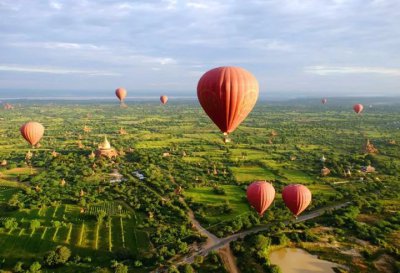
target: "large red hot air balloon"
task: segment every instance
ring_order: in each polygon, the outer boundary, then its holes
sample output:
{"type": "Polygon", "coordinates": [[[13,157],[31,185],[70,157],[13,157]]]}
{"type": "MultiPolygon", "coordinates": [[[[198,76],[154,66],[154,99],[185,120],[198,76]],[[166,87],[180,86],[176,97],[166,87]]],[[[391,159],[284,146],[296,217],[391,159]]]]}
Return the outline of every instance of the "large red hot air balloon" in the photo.
{"type": "Polygon", "coordinates": [[[295,184],[293,185],[289,185],[284,188],[282,192],[283,201],[289,209],[296,217],[300,214],[307,208],[310,203],[312,199],[312,195],[310,190],[306,187],[303,185],[299,184],[295,184]]]}
{"type": "Polygon", "coordinates": [[[327,103],[327,99],[325,98],[324,98],[321,100],[322,104],[326,104],[327,103]]]}
{"type": "Polygon", "coordinates": [[[121,103],[123,102],[127,95],[127,92],[125,88],[120,87],[116,89],[115,92],[116,96],[117,96],[121,103]]]}
{"type": "Polygon", "coordinates": [[[233,132],[252,110],[258,98],[259,90],[259,86],[255,77],[249,72],[239,67],[219,67],[208,71],[199,80],[197,88],[197,96],[202,107],[206,113],[225,135],[233,132]]]}
{"type": "Polygon", "coordinates": [[[265,181],[255,181],[248,186],[247,191],[247,198],[252,207],[254,207],[261,217],[264,213],[266,211],[273,201],[275,197],[275,190],[273,186],[269,183],[265,181]]]}
{"type": "Polygon", "coordinates": [[[364,108],[362,104],[356,104],[353,106],[353,110],[358,114],[359,114],[363,111],[363,107],[364,108]]]}
{"type": "Polygon", "coordinates": [[[165,105],[167,103],[168,99],[168,97],[164,95],[163,95],[159,97],[161,98],[160,99],[161,103],[165,105]]]}
{"type": "Polygon", "coordinates": [[[21,126],[20,131],[25,140],[33,146],[37,145],[40,140],[43,136],[44,132],[44,128],[43,125],[37,122],[30,121],[21,126]]]}

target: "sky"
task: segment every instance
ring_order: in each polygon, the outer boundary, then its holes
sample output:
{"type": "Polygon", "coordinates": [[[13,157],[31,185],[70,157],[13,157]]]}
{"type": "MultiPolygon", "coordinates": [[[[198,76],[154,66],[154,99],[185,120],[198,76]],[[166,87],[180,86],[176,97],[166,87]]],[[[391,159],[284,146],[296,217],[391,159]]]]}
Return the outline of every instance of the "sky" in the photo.
{"type": "Polygon", "coordinates": [[[400,0],[219,0],[146,0],[136,1],[104,0],[35,0],[0,0],[0,95],[6,95],[14,90],[48,90],[58,92],[78,91],[82,94],[93,92],[113,92],[117,86],[124,86],[130,92],[176,92],[183,95],[195,95],[198,80],[207,70],[221,66],[240,66],[254,74],[259,82],[261,96],[387,96],[400,95],[400,0]]]}

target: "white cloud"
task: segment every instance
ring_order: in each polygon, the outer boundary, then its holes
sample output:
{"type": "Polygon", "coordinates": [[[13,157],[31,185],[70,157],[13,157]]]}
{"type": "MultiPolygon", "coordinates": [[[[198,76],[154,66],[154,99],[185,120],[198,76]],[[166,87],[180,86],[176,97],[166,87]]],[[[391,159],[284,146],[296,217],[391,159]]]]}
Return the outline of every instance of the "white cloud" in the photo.
{"type": "Polygon", "coordinates": [[[166,9],[169,10],[176,9],[177,4],[177,0],[164,0],[163,2],[167,3],[166,9]]]}
{"type": "Polygon", "coordinates": [[[50,7],[54,8],[52,9],[60,10],[64,7],[63,6],[60,2],[54,1],[50,1],[49,6],[50,4],[50,7]]]}
{"type": "Polygon", "coordinates": [[[1,1],[0,2],[0,11],[3,10],[19,11],[21,7],[21,5],[20,3],[16,3],[16,1],[9,1],[3,0],[1,1]]]}
{"type": "Polygon", "coordinates": [[[117,8],[123,10],[133,10],[135,8],[133,4],[127,3],[119,3],[121,4],[117,4],[117,8]]]}
{"type": "Polygon", "coordinates": [[[188,2],[187,5],[188,7],[198,9],[208,9],[209,7],[209,6],[203,3],[199,2],[188,2]]]}
{"type": "Polygon", "coordinates": [[[396,68],[378,67],[371,67],[351,66],[308,66],[310,67],[305,67],[304,72],[314,74],[325,76],[331,74],[381,74],[393,76],[400,76],[400,69],[396,68]]]}
{"type": "Polygon", "coordinates": [[[293,50],[293,46],[290,44],[286,43],[282,41],[277,40],[259,39],[254,39],[250,41],[250,45],[251,45],[256,48],[260,49],[278,51],[289,51],[293,50]]]}
{"type": "Polygon", "coordinates": [[[36,48],[57,49],[78,50],[84,49],[97,50],[104,49],[103,47],[97,46],[93,44],[72,43],[58,42],[16,42],[14,43],[10,43],[10,45],[18,47],[36,48]]]}
{"type": "Polygon", "coordinates": [[[26,66],[14,65],[10,65],[4,64],[6,65],[0,65],[0,71],[16,72],[29,73],[34,73],[57,74],[78,74],[90,76],[117,76],[120,74],[108,71],[90,70],[75,69],[67,68],[52,67],[42,66],[26,66]]]}

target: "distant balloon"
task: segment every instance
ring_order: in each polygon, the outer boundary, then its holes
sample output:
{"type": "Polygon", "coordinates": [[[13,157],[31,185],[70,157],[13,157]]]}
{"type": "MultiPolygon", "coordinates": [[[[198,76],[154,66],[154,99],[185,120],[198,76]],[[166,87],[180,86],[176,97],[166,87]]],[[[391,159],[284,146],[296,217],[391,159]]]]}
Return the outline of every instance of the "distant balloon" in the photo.
{"type": "Polygon", "coordinates": [[[322,104],[326,104],[327,103],[327,99],[325,98],[324,98],[321,100],[322,104]]]}
{"type": "Polygon", "coordinates": [[[273,186],[269,183],[265,181],[255,181],[248,186],[247,191],[247,198],[251,206],[257,211],[261,217],[264,213],[272,203],[275,197],[275,190],[273,186]]]}
{"type": "Polygon", "coordinates": [[[37,122],[30,121],[21,126],[20,131],[25,140],[33,146],[37,145],[43,136],[44,132],[44,128],[43,125],[37,122]]]}
{"type": "Polygon", "coordinates": [[[161,103],[165,105],[167,103],[168,99],[168,97],[164,95],[163,95],[159,97],[161,98],[160,99],[161,103]]]}
{"type": "Polygon", "coordinates": [[[353,110],[358,114],[362,112],[364,107],[363,106],[362,104],[356,104],[353,106],[353,110]]]}
{"type": "Polygon", "coordinates": [[[258,98],[259,90],[259,86],[255,77],[249,72],[239,67],[219,67],[208,71],[199,80],[197,88],[197,96],[202,107],[206,113],[225,135],[233,132],[248,115],[252,110],[258,98]]]}
{"type": "Polygon", "coordinates": [[[295,184],[293,185],[289,185],[284,188],[282,192],[282,197],[285,204],[289,209],[296,217],[300,214],[307,208],[311,201],[312,197],[311,191],[306,187],[303,185],[299,184],[295,184]]]}
{"type": "Polygon", "coordinates": [[[115,91],[115,93],[119,100],[122,102],[124,101],[127,95],[127,92],[125,88],[119,87],[121,88],[117,88],[115,91]]]}

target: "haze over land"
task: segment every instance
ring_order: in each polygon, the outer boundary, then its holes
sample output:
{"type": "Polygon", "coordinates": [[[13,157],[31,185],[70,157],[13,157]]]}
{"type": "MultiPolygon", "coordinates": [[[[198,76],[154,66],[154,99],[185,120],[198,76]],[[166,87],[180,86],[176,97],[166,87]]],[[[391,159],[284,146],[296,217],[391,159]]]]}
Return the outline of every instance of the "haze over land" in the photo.
{"type": "Polygon", "coordinates": [[[336,96],[394,96],[400,93],[400,69],[399,48],[400,2],[379,0],[369,1],[248,1],[244,2],[236,1],[179,1],[175,0],[157,1],[21,1],[1,0],[0,5],[0,51],[0,98],[20,90],[61,92],[67,90],[79,90],[79,96],[86,95],[85,91],[98,91],[102,94],[119,86],[124,86],[130,91],[154,95],[172,90],[182,96],[194,96],[198,79],[203,73],[214,67],[226,65],[242,66],[253,73],[260,82],[261,97],[336,96]]]}

